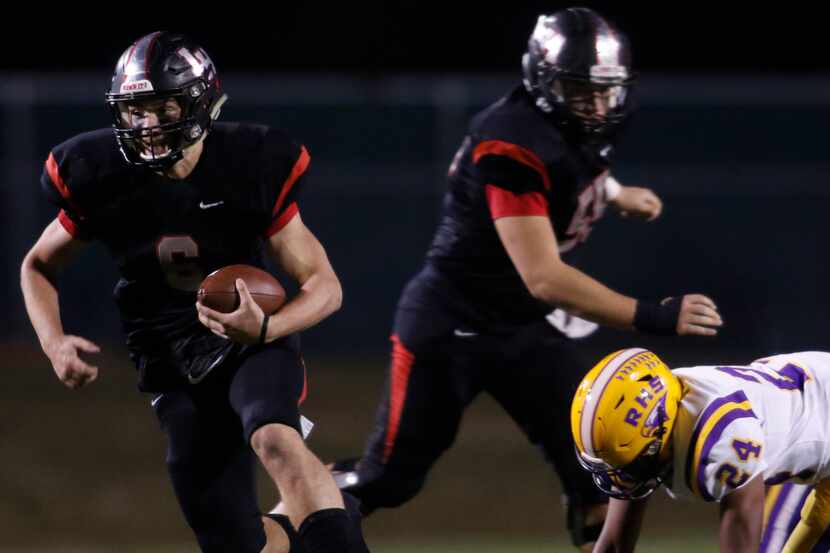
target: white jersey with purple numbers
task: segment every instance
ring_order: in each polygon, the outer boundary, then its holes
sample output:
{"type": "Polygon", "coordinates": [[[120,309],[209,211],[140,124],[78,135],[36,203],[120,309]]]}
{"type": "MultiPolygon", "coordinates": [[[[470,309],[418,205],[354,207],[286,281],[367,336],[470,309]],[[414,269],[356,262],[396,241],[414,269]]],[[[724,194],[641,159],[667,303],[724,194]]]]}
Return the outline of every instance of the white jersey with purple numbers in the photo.
{"type": "Polygon", "coordinates": [[[791,481],[814,484],[830,475],[830,426],[827,422],[830,414],[830,352],[803,352],[773,356],[759,360],[747,366],[700,366],[673,370],[683,384],[683,395],[673,433],[674,469],[669,493],[676,497],[696,496],[708,501],[719,501],[726,495],[760,475],[768,485],[791,481]]]}

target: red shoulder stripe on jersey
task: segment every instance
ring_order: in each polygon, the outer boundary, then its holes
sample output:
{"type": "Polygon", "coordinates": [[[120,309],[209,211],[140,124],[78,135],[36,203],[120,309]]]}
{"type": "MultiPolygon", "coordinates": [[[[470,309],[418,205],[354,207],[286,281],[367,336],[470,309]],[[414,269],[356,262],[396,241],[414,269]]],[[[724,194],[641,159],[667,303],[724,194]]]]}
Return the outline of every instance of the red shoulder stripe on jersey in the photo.
{"type": "Polygon", "coordinates": [[[286,196],[299,178],[306,170],[310,162],[310,157],[305,147],[301,145],[301,152],[282,188],[272,212],[273,216],[279,213],[286,196]]]}
{"type": "Polygon", "coordinates": [[[544,195],[538,192],[526,192],[519,195],[491,184],[487,184],[485,187],[486,196],[491,215],[494,220],[502,217],[515,216],[548,216],[548,203],[544,195]]]}
{"type": "Polygon", "coordinates": [[[299,212],[296,202],[293,202],[287,207],[279,217],[272,222],[265,232],[265,238],[269,238],[284,228],[299,212]]]}
{"type": "Polygon", "coordinates": [[[500,155],[508,157],[518,162],[528,166],[538,172],[542,179],[545,189],[550,190],[551,186],[550,180],[544,162],[534,153],[530,150],[514,144],[498,140],[490,140],[479,143],[475,148],[473,154],[473,162],[477,163],[480,158],[486,155],[500,155]]]}
{"type": "Polygon", "coordinates": [[[69,234],[75,239],[79,234],[79,230],[76,225],[69,217],[66,213],[65,210],[61,209],[58,215],[58,219],[60,223],[69,234]]]}
{"type": "Polygon", "coordinates": [[[60,194],[65,200],[70,201],[70,192],[59,173],[58,165],[51,151],[45,163],[47,172],[53,184],[60,194]]]}
{"type": "Polygon", "coordinates": [[[384,445],[383,462],[387,462],[393,451],[405,403],[410,374],[415,357],[402,343],[396,333],[390,337],[393,345],[391,357],[390,394],[389,398],[388,415],[384,445]]]}
{"type": "Polygon", "coordinates": [[[60,175],[58,165],[51,151],[45,163],[45,167],[52,183],[57,190],[71,208],[75,214],[83,220],[84,216],[77,207],[71,197],[69,189],[60,175]]]}

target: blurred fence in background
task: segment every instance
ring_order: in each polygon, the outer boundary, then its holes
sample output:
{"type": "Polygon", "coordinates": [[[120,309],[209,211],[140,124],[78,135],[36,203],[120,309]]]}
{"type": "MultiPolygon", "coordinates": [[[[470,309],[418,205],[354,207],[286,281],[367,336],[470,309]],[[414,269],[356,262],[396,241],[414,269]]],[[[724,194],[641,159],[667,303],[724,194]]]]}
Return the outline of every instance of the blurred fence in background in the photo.
{"type": "MultiPolygon", "coordinates": [[[[663,219],[647,226],[609,216],[599,223],[581,257],[583,267],[619,290],[640,296],[657,297],[687,291],[704,291],[717,299],[729,325],[717,343],[762,351],[823,346],[826,301],[823,292],[830,270],[822,248],[830,185],[826,135],[830,126],[830,78],[646,76],[638,87],[639,108],[620,146],[614,172],[623,183],[652,186],[666,201],[663,219]]],[[[307,145],[312,153],[312,169],[301,205],[304,218],[325,244],[345,287],[344,310],[308,335],[309,346],[323,351],[344,352],[384,349],[394,303],[404,282],[420,264],[438,216],[447,165],[464,134],[468,118],[518,82],[510,76],[428,76],[363,79],[349,76],[311,77],[224,74],[223,84],[230,97],[222,119],[257,121],[280,127],[307,145]]],[[[0,214],[4,223],[0,249],[0,303],[11,307],[0,321],[0,340],[31,337],[17,286],[19,260],[55,211],[42,198],[36,182],[50,147],[78,132],[111,124],[102,96],[108,82],[107,74],[37,75],[0,75],[0,214]]],[[[64,315],[70,329],[102,339],[120,340],[114,306],[107,300],[116,276],[109,258],[94,250],[65,275],[64,315]]]]}

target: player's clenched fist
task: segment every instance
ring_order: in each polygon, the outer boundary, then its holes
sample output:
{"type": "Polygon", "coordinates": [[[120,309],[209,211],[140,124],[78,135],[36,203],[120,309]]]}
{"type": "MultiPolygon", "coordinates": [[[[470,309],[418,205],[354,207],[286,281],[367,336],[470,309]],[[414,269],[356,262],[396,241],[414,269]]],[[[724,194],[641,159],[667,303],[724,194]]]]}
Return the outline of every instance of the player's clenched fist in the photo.
{"type": "Polygon", "coordinates": [[[70,335],[65,335],[55,340],[46,350],[58,379],[71,389],[79,388],[95,380],[98,373],[98,367],[89,364],[80,358],[79,352],[90,353],[100,353],[100,347],[90,341],[78,336],[70,335]]]}

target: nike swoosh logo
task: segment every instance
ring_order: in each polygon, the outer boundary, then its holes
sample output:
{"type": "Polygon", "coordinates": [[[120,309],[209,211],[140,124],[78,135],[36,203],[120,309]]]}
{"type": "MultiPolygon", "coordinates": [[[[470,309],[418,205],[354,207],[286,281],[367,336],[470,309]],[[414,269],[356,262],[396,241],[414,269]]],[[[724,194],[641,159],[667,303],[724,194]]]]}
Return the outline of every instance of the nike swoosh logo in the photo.
{"type": "Polygon", "coordinates": [[[470,332],[459,329],[455,329],[454,331],[454,335],[458,337],[473,337],[478,335],[478,333],[474,332],[470,332]]]}
{"type": "Polygon", "coordinates": [[[151,400],[151,406],[154,407],[156,406],[159,401],[163,398],[164,394],[161,394],[151,400]]]}
{"type": "Polygon", "coordinates": [[[199,205],[200,209],[204,209],[203,210],[212,208],[220,206],[224,204],[224,201],[219,201],[211,203],[204,203],[202,200],[199,205]]]}
{"type": "Polygon", "coordinates": [[[186,375],[188,379],[191,384],[197,384],[203,380],[211,371],[225,359],[226,354],[222,354],[214,360],[211,364],[205,371],[200,374],[194,376],[191,372],[186,375]]]}

